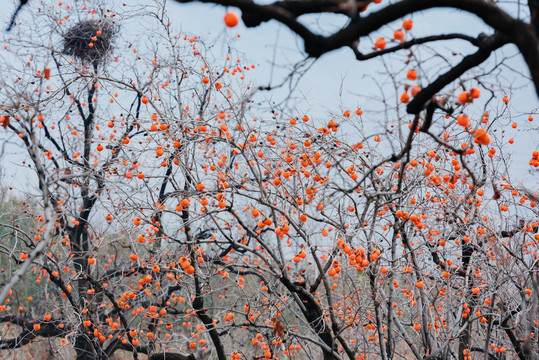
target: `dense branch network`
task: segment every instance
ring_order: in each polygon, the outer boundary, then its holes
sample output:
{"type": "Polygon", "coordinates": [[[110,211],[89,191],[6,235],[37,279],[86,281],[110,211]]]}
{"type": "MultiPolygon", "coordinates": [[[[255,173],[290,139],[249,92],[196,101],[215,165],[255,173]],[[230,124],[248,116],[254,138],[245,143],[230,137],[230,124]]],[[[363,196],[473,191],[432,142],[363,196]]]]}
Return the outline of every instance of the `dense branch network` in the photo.
{"type": "MultiPolygon", "coordinates": [[[[530,2],[532,25],[513,19],[492,3],[476,0],[437,1],[405,0],[385,5],[363,17],[361,10],[379,1],[277,1],[263,6],[249,0],[206,0],[212,3],[242,8],[244,24],[252,28],[275,18],[303,38],[307,55],[314,58],[343,47],[350,47],[360,62],[440,41],[463,40],[476,49],[415,94],[406,108],[411,120],[401,118],[404,102],[375,111],[343,109],[325,116],[299,114],[294,110],[249,108],[253,90],[242,82],[255,67],[228,55],[223,65],[216,65],[199,37],[172,33],[169,19],[159,11],[141,19],[150,28],[139,49],[119,40],[121,53],[109,63],[74,55],[74,60],[50,44],[36,45],[33,39],[7,46],[3,51],[32,50],[32,60],[23,57],[2,75],[1,116],[3,130],[13,134],[27,151],[43,195],[34,208],[0,212],[1,257],[20,272],[2,271],[1,276],[24,282],[18,285],[9,283],[0,306],[0,324],[18,331],[14,337],[0,339],[0,349],[15,349],[41,338],[58,338],[82,360],[106,359],[118,350],[130,352],[135,360],[143,353],[153,360],[206,358],[231,359],[311,358],[328,360],[389,359],[412,355],[418,359],[470,359],[470,352],[498,359],[492,353],[508,352],[523,359],[536,349],[538,287],[537,280],[537,197],[516,188],[504,174],[502,147],[480,139],[469,121],[452,113],[477,106],[467,95],[456,107],[435,99],[441,90],[484,62],[505,44],[535,41],[536,2],[530,2]],[[406,40],[387,48],[362,54],[357,41],[405,15],[436,7],[452,7],[475,14],[494,29],[493,34],[473,36],[451,33],[406,40]],[[300,22],[301,15],[325,12],[340,13],[351,20],[332,35],[322,37],[300,22]],[[386,132],[374,135],[361,127],[386,112],[386,132]],[[27,218],[33,221],[22,229],[17,220],[27,218]],[[53,207],[44,218],[41,206],[53,207]]],[[[63,3],[39,20],[55,29],[75,11],[63,3]]],[[[91,21],[89,33],[76,47],[84,53],[103,34],[100,23],[91,21]]],[[[494,128],[507,117],[482,111],[483,117],[472,124],[494,128]]],[[[535,52],[529,49],[522,54],[532,65],[535,52]]],[[[94,17],[98,7],[75,15],[94,17]]]]}
{"type": "MultiPolygon", "coordinates": [[[[536,1],[529,1],[529,6],[532,16],[532,23],[527,23],[522,20],[514,18],[492,2],[480,0],[442,0],[438,1],[422,0],[404,0],[389,4],[363,18],[359,14],[351,15],[346,12],[348,6],[362,10],[373,1],[364,1],[344,2],[336,0],[308,0],[278,1],[262,5],[250,0],[197,0],[201,2],[237,7],[242,10],[242,19],[247,27],[256,27],[269,20],[279,21],[303,39],[305,52],[312,57],[317,57],[343,47],[351,47],[359,61],[366,60],[413,46],[429,42],[452,39],[466,40],[479,48],[477,52],[464,58],[461,64],[457,65],[421,91],[415,99],[408,105],[407,110],[410,114],[416,114],[423,110],[427,102],[439,91],[450,84],[465,72],[483,63],[495,50],[508,43],[514,43],[519,49],[527,64],[537,93],[539,94],[539,45],[537,11],[538,6],[536,1]],[[493,29],[497,34],[490,36],[480,35],[474,38],[460,34],[440,35],[433,35],[425,38],[412,40],[391,48],[364,55],[356,48],[360,39],[378,30],[383,26],[413,13],[435,8],[452,8],[468,12],[475,15],[493,29]],[[298,16],[313,13],[343,13],[351,17],[348,25],[328,36],[319,35],[300,22],[298,16]]],[[[181,3],[188,3],[194,0],[175,0],[181,3]]]]}

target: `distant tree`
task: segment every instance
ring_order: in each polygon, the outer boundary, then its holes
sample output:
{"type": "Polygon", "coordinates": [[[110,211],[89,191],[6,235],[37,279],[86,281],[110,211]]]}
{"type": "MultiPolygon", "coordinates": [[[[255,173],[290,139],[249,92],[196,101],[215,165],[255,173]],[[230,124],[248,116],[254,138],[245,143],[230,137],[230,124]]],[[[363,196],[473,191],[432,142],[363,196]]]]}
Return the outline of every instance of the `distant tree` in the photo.
{"type": "MultiPolygon", "coordinates": [[[[91,2],[54,3],[32,1],[17,17],[16,26],[2,38],[0,77],[0,121],[5,132],[15,134],[35,175],[33,179],[39,195],[28,192],[27,229],[15,227],[8,214],[0,214],[5,248],[4,284],[0,296],[0,322],[18,330],[18,336],[0,338],[0,349],[12,350],[44,338],[57,339],[58,349],[73,349],[78,359],[108,359],[119,350],[131,353],[133,357],[219,359],[439,359],[506,358],[533,359],[539,351],[539,261],[537,195],[513,182],[506,155],[513,140],[505,139],[504,129],[533,121],[533,114],[513,117],[495,73],[480,71],[464,78],[464,72],[483,62],[492,51],[513,40],[509,31],[522,28],[518,35],[528,37],[529,26],[520,20],[509,21],[495,3],[475,0],[452,0],[455,7],[476,13],[499,31],[473,39],[462,35],[447,35],[477,45],[479,51],[446,71],[426,67],[424,59],[392,58],[393,53],[445,37],[410,40],[413,23],[404,15],[434,6],[450,6],[449,1],[402,1],[385,5],[362,18],[359,11],[371,2],[284,1],[265,5],[239,0],[215,3],[240,6],[243,20],[249,27],[276,18],[304,38],[308,55],[317,56],[342,46],[354,46],[358,59],[381,56],[402,66],[400,71],[386,71],[394,95],[381,98],[380,107],[370,111],[347,104],[329,113],[299,113],[291,107],[257,106],[251,102],[259,87],[249,77],[258,68],[236,55],[233,42],[226,56],[214,56],[199,36],[175,32],[161,1],[139,10],[91,2]],[[329,38],[315,35],[297,20],[300,14],[328,11],[346,13],[351,23],[329,38]],[[383,37],[376,41],[372,55],[362,55],[354,42],[389,22],[403,24],[394,34],[394,48],[383,37]],[[122,29],[128,22],[145,26],[134,38],[122,29]],[[379,124],[377,133],[366,125],[379,124]],[[437,77],[422,87],[420,81],[437,77]]],[[[530,167],[539,167],[539,152],[530,150],[530,167]]],[[[235,15],[229,12],[223,20],[228,27],[236,25],[235,15]]],[[[522,51],[532,71],[533,50],[522,51]]]]}

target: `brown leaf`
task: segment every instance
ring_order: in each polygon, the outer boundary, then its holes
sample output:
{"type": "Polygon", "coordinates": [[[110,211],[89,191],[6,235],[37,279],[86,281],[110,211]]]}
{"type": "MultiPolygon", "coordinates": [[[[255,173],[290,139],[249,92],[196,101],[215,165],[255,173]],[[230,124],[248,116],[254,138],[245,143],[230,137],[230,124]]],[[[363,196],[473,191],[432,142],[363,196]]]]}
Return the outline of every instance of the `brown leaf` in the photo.
{"type": "Polygon", "coordinates": [[[7,130],[8,125],[9,127],[10,121],[9,116],[4,116],[0,117],[0,122],[5,130],[6,128],[7,130]]]}
{"type": "Polygon", "coordinates": [[[279,321],[277,321],[274,326],[273,330],[273,334],[274,336],[276,335],[281,338],[285,337],[284,336],[284,328],[281,322],[279,321]]]}

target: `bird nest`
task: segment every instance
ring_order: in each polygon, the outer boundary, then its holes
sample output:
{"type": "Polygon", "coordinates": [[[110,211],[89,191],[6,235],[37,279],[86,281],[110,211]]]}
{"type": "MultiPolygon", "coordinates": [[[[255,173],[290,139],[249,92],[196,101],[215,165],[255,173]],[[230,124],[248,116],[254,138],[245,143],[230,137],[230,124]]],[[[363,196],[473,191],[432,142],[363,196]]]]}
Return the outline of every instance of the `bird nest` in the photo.
{"type": "Polygon", "coordinates": [[[116,31],[115,26],[108,21],[87,20],[78,23],[72,27],[63,35],[64,48],[63,53],[69,55],[79,58],[83,61],[88,61],[95,64],[103,62],[106,58],[112,46],[113,37],[116,31]]]}

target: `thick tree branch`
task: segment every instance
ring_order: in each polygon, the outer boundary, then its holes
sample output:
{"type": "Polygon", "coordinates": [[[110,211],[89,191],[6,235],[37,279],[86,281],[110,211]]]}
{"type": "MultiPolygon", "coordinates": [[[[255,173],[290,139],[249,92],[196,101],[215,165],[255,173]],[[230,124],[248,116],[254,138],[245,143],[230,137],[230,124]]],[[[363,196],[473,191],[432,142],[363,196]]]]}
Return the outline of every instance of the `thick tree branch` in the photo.
{"type": "Polygon", "coordinates": [[[451,83],[467,71],[483,63],[490,55],[494,51],[507,43],[507,39],[502,34],[498,33],[488,37],[481,37],[480,41],[481,45],[478,51],[463,58],[459,64],[440,76],[433,82],[419,92],[407,106],[407,112],[411,114],[417,114],[422,111],[425,105],[434,95],[440,91],[447,85],[451,83]]]}
{"type": "Polygon", "coordinates": [[[530,18],[531,16],[530,22],[533,27],[534,27],[536,35],[538,35],[539,37],[539,0],[528,0],[528,7],[530,11],[530,18]]]}
{"type": "Polygon", "coordinates": [[[21,347],[29,343],[39,336],[44,338],[62,336],[66,331],[56,326],[56,322],[48,321],[37,321],[33,318],[10,315],[0,316],[0,323],[11,323],[20,326],[22,329],[21,333],[15,338],[0,339],[0,349],[13,349],[21,347]],[[33,326],[37,324],[41,327],[37,330],[33,326]]]}
{"type": "Polygon", "coordinates": [[[6,29],[6,31],[10,31],[13,27],[15,25],[16,19],[19,13],[24,6],[25,5],[27,4],[28,0],[20,0],[19,4],[17,8],[14,12],[12,16],[8,26],[6,29]]]}
{"type": "MultiPolygon", "coordinates": [[[[468,12],[475,15],[488,25],[498,32],[504,35],[508,42],[514,43],[519,49],[527,64],[536,89],[536,93],[539,94],[539,39],[533,26],[511,16],[494,3],[480,0],[405,0],[388,5],[375,12],[363,18],[353,20],[345,27],[331,35],[326,37],[318,35],[297,21],[297,15],[294,11],[283,7],[281,1],[266,5],[259,5],[250,0],[199,0],[203,2],[238,7],[245,13],[254,13],[263,21],[274,19],[284,24],[304,40],[304,49],[309,56],[317,57],[345,46],[352,47],[362,37],[366,36],[388,24],[416,12],[437,8],[452,8],[468,12]]],[[[246,26],[258,26],[262,21],[246,22],[246,26]]],[[[529,8],[535,12],[538,6],[533,1],[529,8]]],[[[416,111],[419,100],[409,109],[416,111]]],[[[191,2],[193,0],[175,0],[180,3],[191,2]]],[[[320,6],[319,13],[327,10],[320,6]]],[[[536,24],[536,17],[533,12],[533,20],[536,24]]],[[[314,4],[308,1],[309,5],[314,4]]]]}

